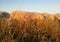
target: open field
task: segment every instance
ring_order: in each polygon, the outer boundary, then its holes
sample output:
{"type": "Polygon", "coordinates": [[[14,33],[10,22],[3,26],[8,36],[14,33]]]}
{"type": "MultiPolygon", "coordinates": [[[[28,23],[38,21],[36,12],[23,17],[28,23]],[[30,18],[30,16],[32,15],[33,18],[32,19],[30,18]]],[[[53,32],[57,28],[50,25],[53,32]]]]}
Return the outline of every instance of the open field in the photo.
{"type": "Polygon", "coordinates": [[[0,42],[60,42],[60,13],[54,14],[53,15],[48,13],[42,13],[32,12],[18,11],[14,11],[10,13],[4,12],[0,12],[0,42]]]}

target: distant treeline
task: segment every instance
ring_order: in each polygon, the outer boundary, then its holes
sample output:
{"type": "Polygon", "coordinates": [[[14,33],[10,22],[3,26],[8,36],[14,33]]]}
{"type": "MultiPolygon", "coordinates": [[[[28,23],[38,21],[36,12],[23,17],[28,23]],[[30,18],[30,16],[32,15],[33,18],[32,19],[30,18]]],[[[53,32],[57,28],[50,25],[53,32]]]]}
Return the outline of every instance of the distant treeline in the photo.
{"type": "Polygon", "coordinates": [[[60,42],[60,13],[55,14],[43,13],[32,12],[18,11],[14,11],[10,13],[6,12],[0,12],[0,42],[60,42]]]}

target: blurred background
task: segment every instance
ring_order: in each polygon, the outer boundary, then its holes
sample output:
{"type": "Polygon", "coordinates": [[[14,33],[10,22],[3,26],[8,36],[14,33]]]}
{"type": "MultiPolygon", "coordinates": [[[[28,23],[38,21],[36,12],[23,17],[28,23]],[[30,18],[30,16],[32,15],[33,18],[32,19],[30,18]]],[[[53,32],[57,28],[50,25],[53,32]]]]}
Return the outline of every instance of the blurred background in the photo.
{"type": "Polygon", "coordinates": [[[34,11],[38,12],[42,12],[55,13],[60,13],[60,0],[0,0],[0,10],[4,10],[5,11],[10,12],[14,10],[18,10],[27,11],[36,12],[34,11]]]}

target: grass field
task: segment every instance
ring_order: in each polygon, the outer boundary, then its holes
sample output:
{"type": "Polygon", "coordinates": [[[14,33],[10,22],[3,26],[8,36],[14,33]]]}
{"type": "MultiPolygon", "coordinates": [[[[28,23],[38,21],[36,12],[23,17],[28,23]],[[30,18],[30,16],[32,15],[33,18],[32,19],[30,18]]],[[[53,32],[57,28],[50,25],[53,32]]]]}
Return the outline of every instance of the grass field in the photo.
{"type": "Polygon", "coordinates": [[[46,13],[42,13],[32,12],[18,11],[14,11],[10,13],[10,14],[6,12],[4,13],[2,12],[0,16],[0,42],[60,42],[60,14],[58,13],[53,15],[46,13]]]}

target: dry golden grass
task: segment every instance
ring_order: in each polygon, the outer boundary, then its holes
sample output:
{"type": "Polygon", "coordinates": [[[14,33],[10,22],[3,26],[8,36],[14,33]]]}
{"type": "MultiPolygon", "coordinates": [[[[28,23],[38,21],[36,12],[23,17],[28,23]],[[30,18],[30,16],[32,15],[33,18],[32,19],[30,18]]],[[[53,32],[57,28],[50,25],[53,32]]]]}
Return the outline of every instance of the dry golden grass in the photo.
{"type": "Polygon", "coordinates": [[[40,14],[42,13],[38,13],[34,12],[36,13],[32,12],[27,12],[19,11],[15,11],[11,13],[9,18],[8,19],[4,18],[0,18],[0,42],[60,42],[60,32],[59,21],[58,17],[55,17],[58,15],[51,15],[46,13],[40,14]]]}

